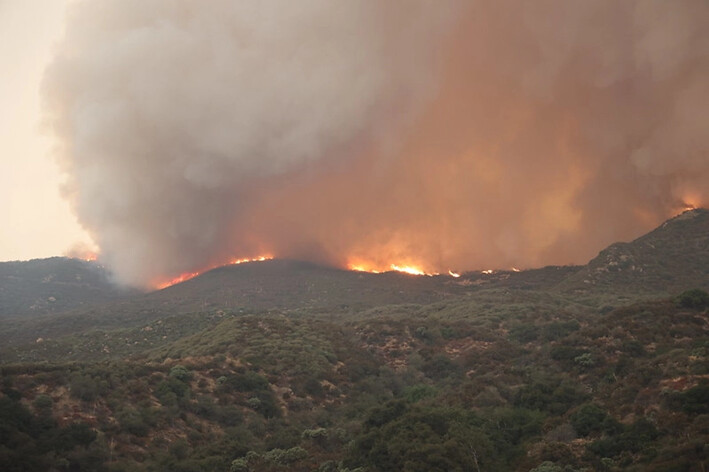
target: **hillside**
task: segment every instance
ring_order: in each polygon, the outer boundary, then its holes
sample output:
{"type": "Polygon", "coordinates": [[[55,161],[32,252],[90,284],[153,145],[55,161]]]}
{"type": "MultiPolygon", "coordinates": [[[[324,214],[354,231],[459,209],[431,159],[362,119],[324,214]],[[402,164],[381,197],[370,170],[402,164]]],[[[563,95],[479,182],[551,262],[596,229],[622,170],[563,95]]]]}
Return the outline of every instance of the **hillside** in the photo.
{"type": "Polygon", "coordinates": [[[97,263],[61,257],[26,261],[0,262],[0,317],[19,315],[39,315],[59,313],[79,308],[104,303],[137,293],[116,286],[111,282],[109,272],[97,263]]]}
{"type": "Polygon", "coordinates": [[[709,210],[697,209],[687,211],[667,221],[651,232],[629,243],[617,243],[608,247],[579,271],[560,283],[559,289],[579,294],[599,292],[632,293],[651,293],[657,296],[668,296],[689,287],[709,288],[709,210]]]}
{"type": "Polygon", "coordinates": [[[372,274],[344,271],[296,261],[272,261],[226,266],[163,290],[90,305],[75,304],[68,312],[1,319],[0,341],[0,470],[53,470],[223,472],[319,471],[324,472],[446,471],[583,472],[704,472],[709,464],[709,294],[692,288],[705,286],[707,211],[685,213],[633,242],[613,245],[584,267],[549,267],[526,271],[469,272],[459,277],[419,277],[396,273],[372,274]]]}

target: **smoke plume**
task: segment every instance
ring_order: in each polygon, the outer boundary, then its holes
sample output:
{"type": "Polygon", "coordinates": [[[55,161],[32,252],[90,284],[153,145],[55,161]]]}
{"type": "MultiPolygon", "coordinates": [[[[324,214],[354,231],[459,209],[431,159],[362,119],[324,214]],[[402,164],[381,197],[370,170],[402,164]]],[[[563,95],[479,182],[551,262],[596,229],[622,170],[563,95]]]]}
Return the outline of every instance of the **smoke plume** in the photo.
{"type": "Polygon", "coordinates": [[[67,176],[66,195],[101,249],[101,257],[125,283],[148,286],[181,273],[196,271],[237,258],[267,254],[346,266],[353,263],[376,270],[404,263],[439,271],[584,262],[610,242],[634,238],[687,205],[702,205],[709,199],[709,5],[703,0],[634,0],[444,1],[212,0],[86,0],[71,5],[66,33],[45,76],[43,91],[46,122],[57,138],[57,153],[67,176]]]}

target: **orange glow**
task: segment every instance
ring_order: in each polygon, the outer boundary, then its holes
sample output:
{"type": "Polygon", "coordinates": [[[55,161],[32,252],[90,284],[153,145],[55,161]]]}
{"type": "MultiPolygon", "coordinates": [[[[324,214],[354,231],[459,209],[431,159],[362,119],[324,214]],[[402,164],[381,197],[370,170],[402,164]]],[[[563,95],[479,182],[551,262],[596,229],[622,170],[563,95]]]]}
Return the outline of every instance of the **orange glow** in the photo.
{"type": "Polygon", "coordinates": [[[495,272],[491,269],[487,270],[482,271],[482,274],[490,275],[494,273],[495,272]]]}
{"type": "Polygon", "coordinates": [[[273,256],[269,255],[265,255],[267,256],[261,256],[254,258],[233,259],[228,264],[233,265],[251,262],[261,262],[274,259],[273,258],[273,256]]]}
{"type": "Polygon", "coordinates": [[[85,254],[83,258],[84,260],[88,262],[92,262],[98,260],[98,254],[92,252],[88,252],[90,253],[85,254]]]}
{"type": "Polygon", "coordinates": [[[455,278],[457,278],[461,276],[461,274],[454,272],[450,270],[449,269],[448,274],[451,276],[455,278]]]}
{"type": "Polygon", "coordinates": [[[682,207],[683,207],[680,213],[684,212],[685,211],[693,210],[699,207],[699,199],[692,195],[687,195],[689,196],[685,196],[682,200],[682,207]]]}
{"type": "Polygon", "coordinates": [[[375,273],[380,273],[380,271],[372,269],[369,269],[364,266],[360,265],[358,265],[348,264],[348,269],[352,271],[362,272],[375,273]]]}
{"type": "MultiPolygon", "coordinates": [[[[221,265],[213,265],[201,271],[193,272],[186,272],[168,281],[159,282],[155,284],[155,288],[159,290],[187,281],[205,272],[220,266],[221,265]]],[[[258,256],[253,258],[234,258],[225,265],[234,265],[252,262],[261,262],[273,259],[273,256],[269,255],[262,256],[258,256]]]]}
{"type": "MultiPolygon", "coordinates": [[[[428,272],[421,266],[409,263],[394,263],[386,265],[371,263],[360,260],[347,263],[348,270],[372,273],[380,273],[392,271],[400,272],[412,275],[423,276],[431,276],[440,275],[438,272],[428,272]]],[[[449,270],[449,274],[455,277],[460,275],[454,275],[449,270]]]]}
{"type": "Polygon", "coordinates": [[[157,286],[158,289],[162,289],[184,282],[193,278],[201,274],[199,272],[188,272],[182,274],[167,282],[162,283],[157,286]]]}
{"type": "Polygon", "coordinates": [[[693,210],[705,207],[706,203],[704,197],[701,192],[694,190],[685,190],[679,195],[682,195],[674,209],[675,211],[674,217],[687,211],[693,210]]]}
{"type": "Polygon", "coordinates": [[[411,266],[400,266],[395,264],[391,264],[390,268],[395,271],[397,271],[413,275],[431,275],[433,274],[428,274],[421,269],[417,267],[411,266]]]}

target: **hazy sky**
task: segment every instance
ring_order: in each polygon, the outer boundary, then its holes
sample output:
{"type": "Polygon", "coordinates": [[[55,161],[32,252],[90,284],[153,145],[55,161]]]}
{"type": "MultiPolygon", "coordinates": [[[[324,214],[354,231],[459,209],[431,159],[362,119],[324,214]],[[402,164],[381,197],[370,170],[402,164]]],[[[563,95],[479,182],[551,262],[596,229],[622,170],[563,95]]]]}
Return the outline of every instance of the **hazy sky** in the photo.
{"type": "Polygon", "coordinates": [[[89,241],[71,213],[67,202],[60,197],[60,174],[50,154],[50,140],[40,132],[39,86],[44,69],[50,58],[52,44],[61,37],[64,21],[64,10],[67,0],[0,0],[0,162],[3,168],[0,177],[0,220],[4,228],[0,232],[0,260],[15,260],[60,255],[76,244],[89,241]]]}

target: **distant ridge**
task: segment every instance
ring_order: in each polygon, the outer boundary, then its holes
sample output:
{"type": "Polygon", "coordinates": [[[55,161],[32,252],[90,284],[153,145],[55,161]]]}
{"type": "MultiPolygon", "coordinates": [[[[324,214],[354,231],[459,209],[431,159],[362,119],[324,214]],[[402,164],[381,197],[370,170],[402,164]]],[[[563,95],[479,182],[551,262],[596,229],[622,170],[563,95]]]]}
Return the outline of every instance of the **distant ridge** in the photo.
{"type": "Polygon", "coordinates": [[[181,313],[239,309],[258,310],[277,310],[283,308],[357,310],[385,304],[426,304],[488,288],[544,290],[578,294],[619,293],[655,298],[671,295],[689,288],[709,288],[709,210],[697,209],[685,212],[667,221],[651,232],[631,242],[612,244],[584,266],[550,267],[521,271],[497,271],[493,273],[467,272],[457,279],[449,276],[413,276],[396,272],[377,274],[349,271],[293,260],[272,260],[219,267],[189,280],[164,289],[145,294],[119,288],[112,284],[107,270],[97,263],[60,257],[20,262],[0,262],[0,317],[53,314],[67,312],[121,313],[132,317],[159,316],[168,312],[181,313]]]}
{"type": "Polygon", "coordinates": [[[383,304],[414,303],[430,303],[440,300],[449,292],[461,293],[462,287],[450,284],[452,278],[448,276],[413,276],[396,272],[377,274],[344,270],[296,260],[274,259],[260,262],[251,262],[219,267],[179,284],[146,295],[145,299],[165,303],[201,301],[214,308],[250,307],[256,309],[271,309],[285,307],[325,308],[330,307],[364,307],[383,304]]]}
{"type": "Polygon", "coordinates": [[[134,291],[120,288],[111,282],[110,273],[102,266],[95,262],[63,257],[52,257],[52,258],[23,261],[0,262],[0,316],[52,314],[119,299],[137,293],[134,291]]]}
{"type": "Polygon", "coordinates": [[[583,292],[606,291],[619,292],[652,292],[658,297],[666,296],[688,288],[709,288],[709,209],[696,209],[686,211],[675,217],[670,219],[651,232],[631,242],[625,243],[616,243],[603,250],[583,268],[559,284],[558,288],[565,291],[583,292]]]}

